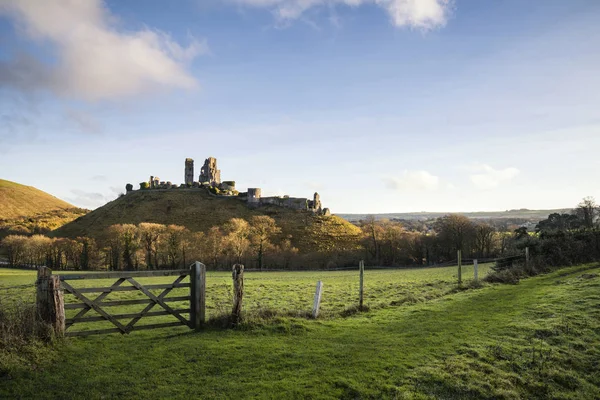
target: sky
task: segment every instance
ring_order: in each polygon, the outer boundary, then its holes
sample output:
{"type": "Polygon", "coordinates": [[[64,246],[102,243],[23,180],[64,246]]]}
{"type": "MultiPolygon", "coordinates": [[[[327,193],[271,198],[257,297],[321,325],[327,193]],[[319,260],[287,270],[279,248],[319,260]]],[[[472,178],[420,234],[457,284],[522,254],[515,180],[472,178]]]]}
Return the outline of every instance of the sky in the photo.
{"type": "Polygon", "coordinates": [[[117,197],[129,182],[136,188],[151,175],[176,183],[184,182],[184,158],[194,158],[196,176],[206,157],[216,156],[223,180],[235,180],[238,190],[260,186],[264,195],[311,197],[316,190],[333,213],[381,213],[431,211],[494,211],[523,208],[542,209],[574,207],[584,196],[600,197],[600,72],[600,0],[184,0],[173,2],[154,0],[0,0],[0,178],[36,187],[80,207],[94,209],[117,197]]]}

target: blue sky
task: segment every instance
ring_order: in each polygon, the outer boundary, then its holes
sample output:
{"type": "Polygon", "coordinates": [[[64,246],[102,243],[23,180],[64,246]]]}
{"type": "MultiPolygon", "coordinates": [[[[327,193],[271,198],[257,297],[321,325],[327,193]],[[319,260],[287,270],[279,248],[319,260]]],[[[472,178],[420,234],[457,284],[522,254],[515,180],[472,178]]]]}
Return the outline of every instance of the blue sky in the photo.
{"type": "Polygon", "coordinates": [[[236,181],[238,188],[261,187],[266,195],[311,196],[315,190],[334,213],[368,213],[422,211],[462,211],[573,207],[584,196],[600,197],[598,180],[600,139],[600,2],[593,0],[291,0],[87,1],[55,0],[51,2],[0,0],[0,177],[39,188],[82,207],[95,208],[116,197],[130,181],[135,187],[151,175],[182,183],[185,157],[195,158],[197,173],[205,157],[217,156],[223,179],[236,181]]]}

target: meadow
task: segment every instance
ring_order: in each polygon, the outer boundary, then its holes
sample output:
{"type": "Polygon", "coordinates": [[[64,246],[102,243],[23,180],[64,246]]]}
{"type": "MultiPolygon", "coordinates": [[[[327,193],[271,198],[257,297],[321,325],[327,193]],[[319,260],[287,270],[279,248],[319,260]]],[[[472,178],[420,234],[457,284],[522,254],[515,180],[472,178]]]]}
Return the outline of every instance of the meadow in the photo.
{"type": "MultiPolygon", "coordinates": [[[[244,272],[244,310],[247,320],[278,316],[308,316],[311,310],[317,281],[323,281],[323,292],[319,316],[326,319],[344,316],[357,311],[359,284],[358,271],[336,271],[244,272]]],[[[423,302],[446,295],[456,289],[457,266],[449,267],[402,269],[378,269],[365,271],[364,302],[370,309],[403,304],[423,302]]],[[[206,308],[207,319],[217,319],[230,313],[233,300],[231,273],[222,271],[207,271],[206,308]]],[[[0,297],[4,292],[5,302],[35,302],[35,272],[26,270],[0,269],[0,297]],[[23,288],[10,289],[11,286],[30,285],[23,288]]],[[[94,287],[107,287],[113,284],[116,278],[69,281],[75,288],[94,287]]],[[[102,301],[147,299],[138,291],[112,292],[102,301]]],[[[123,314],[139,312],[145,305],[110,306],[111,314],[123,314]]],[[[112,323],[105,321],[74,326],[69,331],[110,328],[112,323]]],[[[136,278],[141,284],[159,284],[172,283],[176,277],[136,278]]],[[[173,316],[145,318],[139,324],[177,321],[173,316]]],[[[473,277],[473,266],[462,266],[463,278],[467,284],[473,277]]],[[[187,296],[189,288],[176,288],[171,291],[168,297],[187,296]]],[[[484,277],[489,271],[491,264],[479,265],[479,277],[484,277]]],[[[175,309],[189,309],[189,302],[168,303],[175,309]]],[[[65,294],[65,303],[80,303],[73,295],[65,294]]],[[[66,310],[67,319],[80,310],[66,310]]],[[[158,296],[162,290],[150,290],[158,296]]],[[[181,283],[189,283],[188,276],[181,283]]],[[[127,282],[121,286],[131,286],[127,282]]],[[[96,315],[94,311],[87,316],[96,315]]],[[[70,275],[75,272],[63,272],[70,275]]],[[[96,297],[91,293],[90,298],[96,297]]]]}
{"type": "MultiPolygon", "coordinates": [[[[245,308],[252,320],[236,329],[223,329],[212,325],[198,333],[183,327],[136,332],[123,336],[116,334],[67,339],[45,348],[30,349],[30,354],[0,357],[0,398],[15,398],[362,398],[451,399],[482,398],[486,399],[553,398],[591,399],[600,397],[600,265],[582,265],[523,280],[517,285],[489,285],[470,287],[468,266],[463,273],[465,286],[457,288],[455,267],[413,270],[381,270],[365,272],[365,302],[370,308],[368,312],[350,313],[344,311],[357,302],[358,271],[246,273],[245,308]],[[324,282],[323,313],[316,321],[296,316],[296,311],[310,310],[315,283],[319,279],[324,282]],[[266,309],[279,310],[267,319],[261,317],[266,309]]],[[[207,303],[209,318],[229,310],[230,274],[212,271],[207,278],[207,303]]],[[[35,276],[29,271],[1,270],[0,283],[4,287],[31,283],[35,276]]],[[[1,296],[14,298],[33,295],[33,287],[15,293],[6,289],[1,296]]]]}

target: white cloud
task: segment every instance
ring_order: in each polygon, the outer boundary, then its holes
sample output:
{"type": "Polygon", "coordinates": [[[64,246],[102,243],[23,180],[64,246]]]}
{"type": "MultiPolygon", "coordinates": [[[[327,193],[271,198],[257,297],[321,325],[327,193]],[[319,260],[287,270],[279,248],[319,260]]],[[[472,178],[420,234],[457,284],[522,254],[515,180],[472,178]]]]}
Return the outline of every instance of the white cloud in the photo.
{"type": "Polygon", "coordinates": [[[354,7],[371,4],[378,6],[386,10],[395,26],[400,27],[411,27],[428,30],[445,25],[448,18],[453,0],[226,0],[243,5],[271,9],[278,20],[285,22],[299,17],[310,8],[325,6],[332,7],[341,4],[354,7]]]}
{"type": "Polygon", "coordinates": [[[384,178],[384,182],[389,189],[407,191],[431,191],[437,189],[439,186],[440,181],[439,177],[423,170],[406,170],[398,177],[388,177],[384,178]]]}
{"type": "Polygon", "coordinates": [[[11,86],[23,91],[48,90],[58,95],[87,100],[113,99],[141,94],[156,89],[170,87],[188,89],[196,87],[197,81],[187,70],[187,64],[198,55],[208,51],[206,43],[192,38],[189,46],[182,46],[165,33],[147,28],[132,32],[120,32],[116,27],[116,19],[100,0],[54,0],[50,1],[28,0],[0,0],[0,13],[13,18],[20,33],[45,45],[49,43],[56,59],[49,62],[40,60],[29,55],[18,54],[11,60],[0,63],[0,85],[11,86]]]}
{"type": "Polygon", "coordinates": [[[511,167],[503,169],[495,169],[486,164],[480,164],[473,167],[473,169],[476,173],[470,175],[471,182],[477,187],[484,190],[496,188],[502,184],[510,181],[520,174],[520,172],[517,168],[511,167]]]}

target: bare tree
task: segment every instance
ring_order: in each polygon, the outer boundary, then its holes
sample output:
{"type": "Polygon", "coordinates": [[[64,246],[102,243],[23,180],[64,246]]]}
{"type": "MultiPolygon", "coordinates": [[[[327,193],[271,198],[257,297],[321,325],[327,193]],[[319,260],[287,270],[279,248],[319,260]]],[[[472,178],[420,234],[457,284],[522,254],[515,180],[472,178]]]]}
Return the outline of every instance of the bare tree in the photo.
{"type": "Polygon", "coordinates": [[[600,210],[593,197],[585,197],[578,205],[576,209],[575,208],[575,213],[582,222],[584,228],[589,229],[593,229],[597,222],[600,210]]]}
{"type": "Polygon", "coordinates": [[[473,223],[466,216],[455,214],[450,214],[437,219],[435,223],[435,229],[438,233],[438,236],[448,252],[455,250],[460,250],[465,251],[467,243],[473,240],[475,231],[473,223]]]}
{"type": "Polygon", "coordinates": [[[263,270],[264,254],[266,249],[272,246],[270,241],[273,236],[281,232],[281,229],[276,224],[275,220],[268,216],[263,215],[261,216],[253,216],[251,220],[250,239],[256,251],[257,258],[259,269],[263,270]]]}
{"type": "Polygon", "coordinates": [[[496,229],[492,226],[486,223],[480,223],[475,226],[475,245],[478,256],[482,257],[489,256],[496,236],[496,229]]]}

